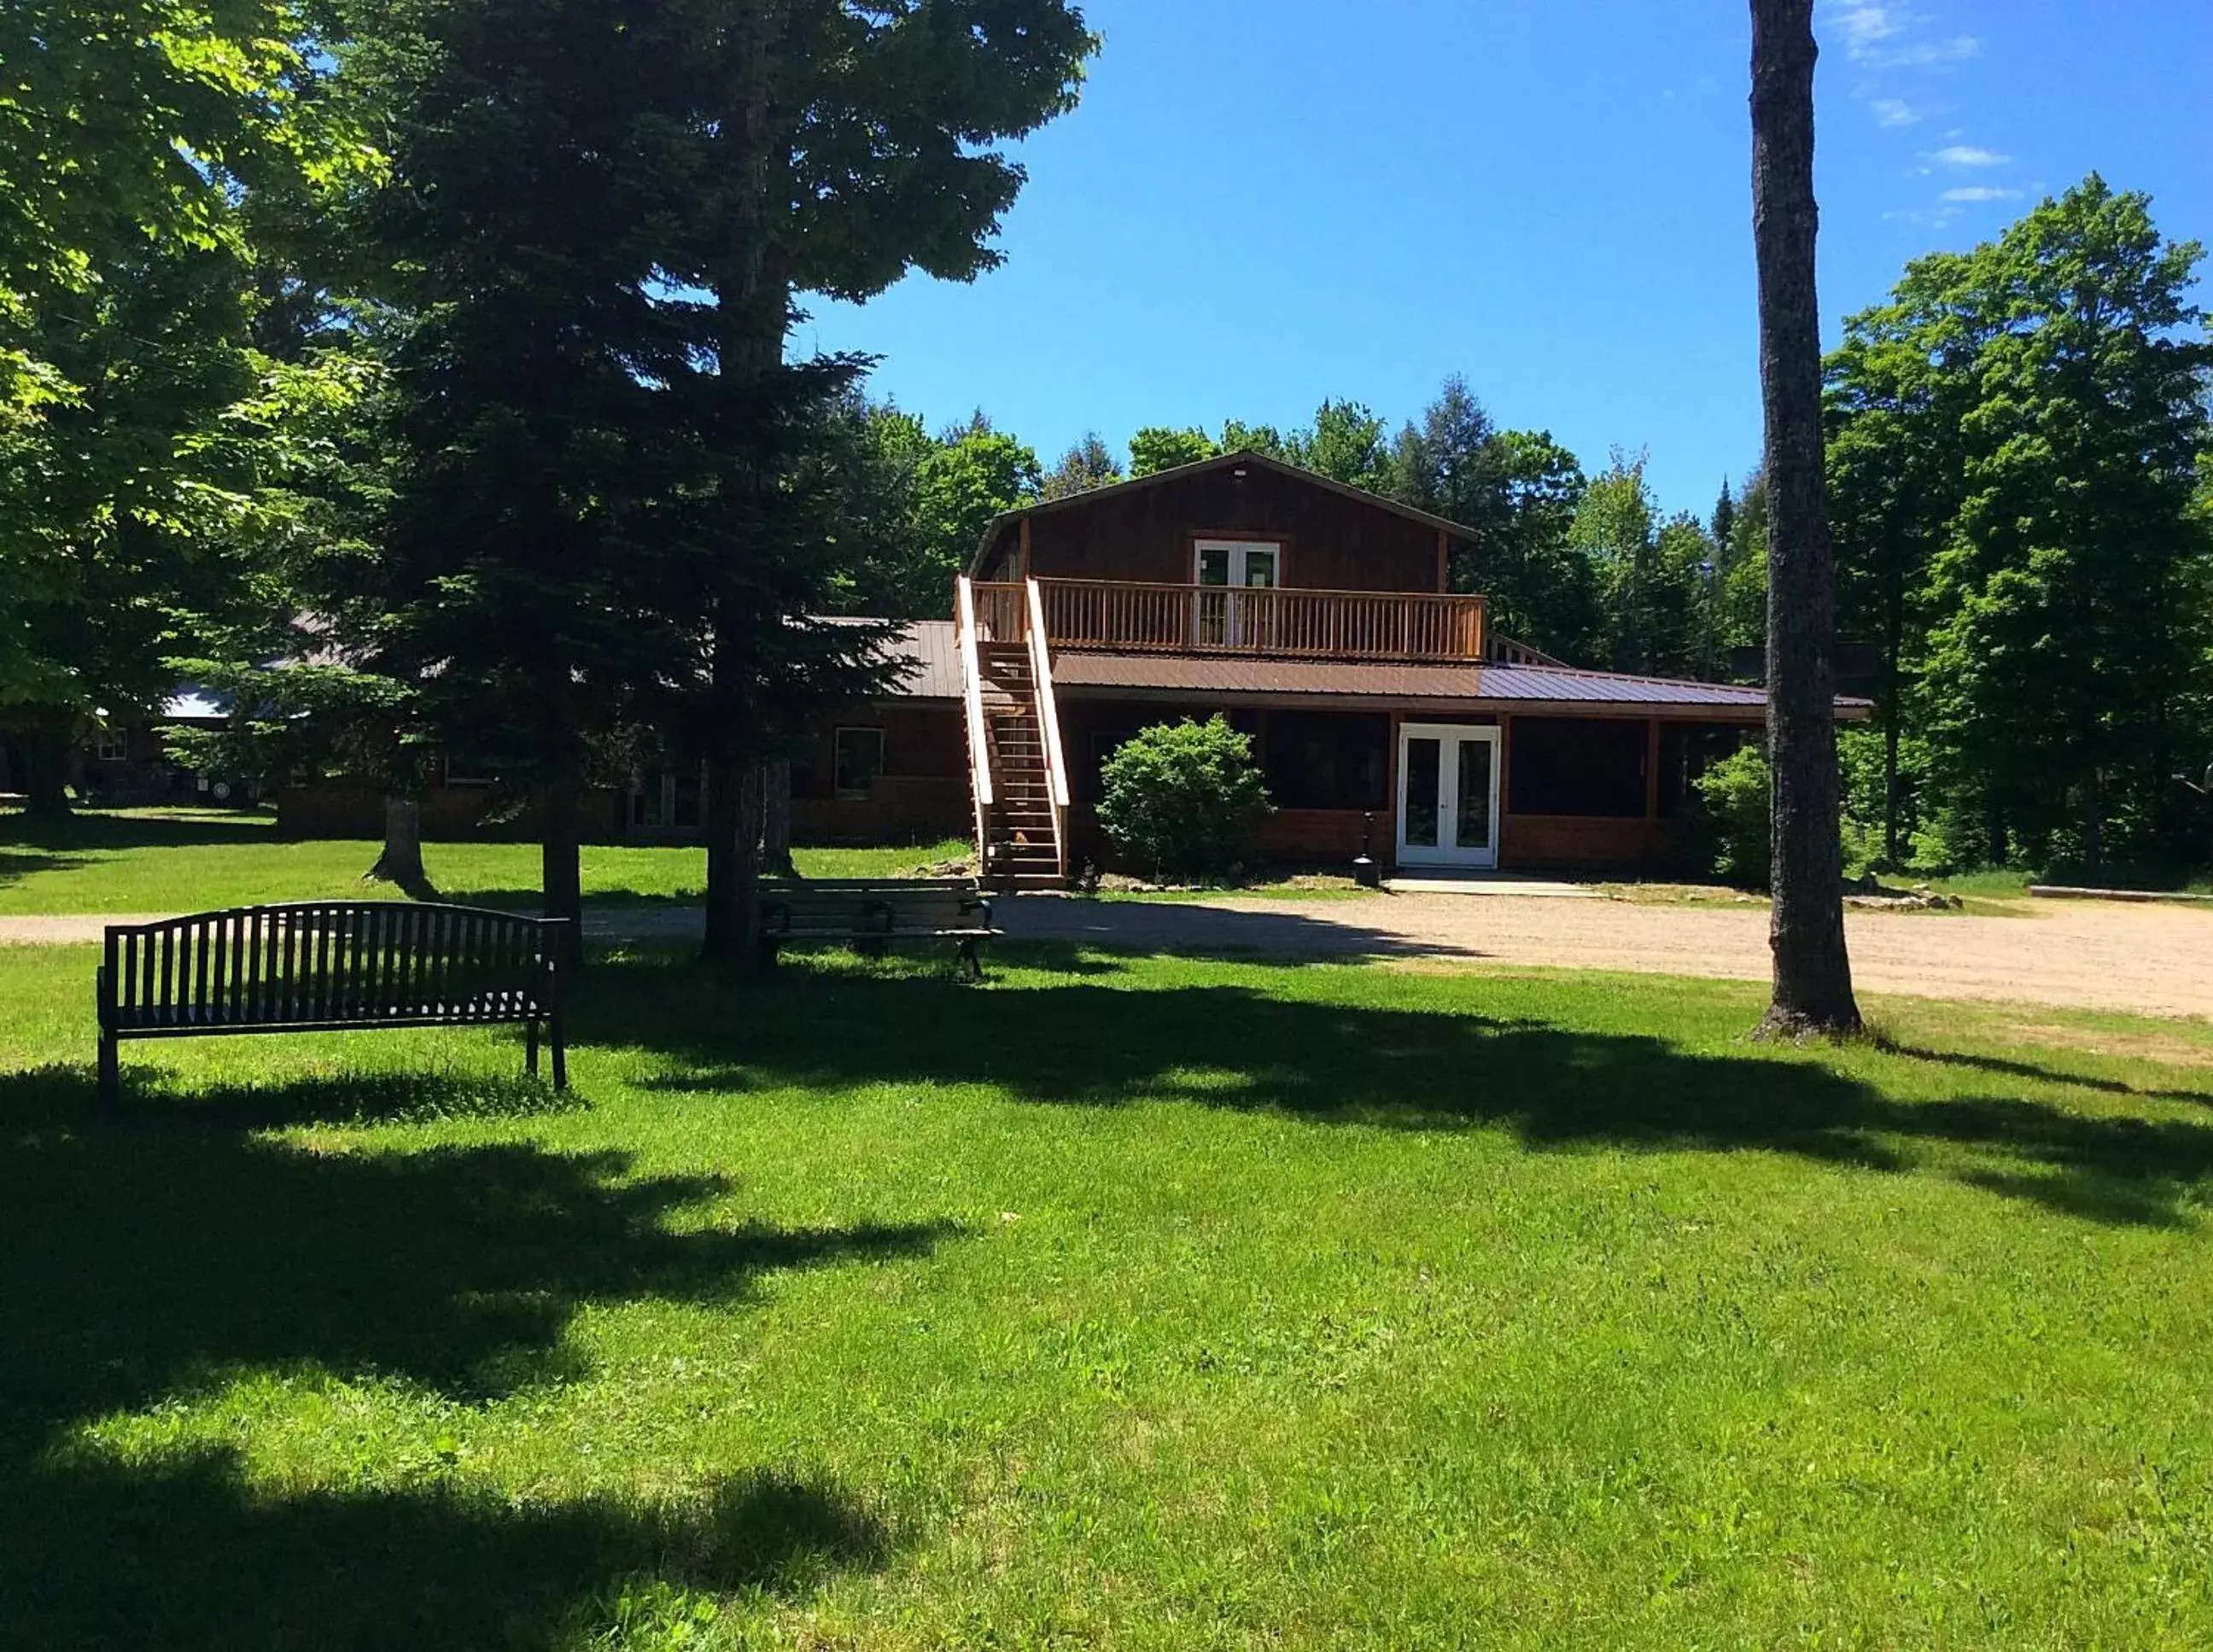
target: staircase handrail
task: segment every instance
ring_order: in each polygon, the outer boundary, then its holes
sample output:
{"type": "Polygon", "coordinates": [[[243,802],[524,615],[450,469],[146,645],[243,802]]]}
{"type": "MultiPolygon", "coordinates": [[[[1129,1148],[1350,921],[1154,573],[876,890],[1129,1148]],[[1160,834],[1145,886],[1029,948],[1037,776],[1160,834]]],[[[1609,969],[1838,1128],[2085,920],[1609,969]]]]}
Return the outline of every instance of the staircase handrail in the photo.
{"type": "Polygon", "coordinates": [[[969,752],[978,873],[987,875],[989,848],[988,821],[995,799],[983,702],[981,664],[977,638],[977,620],[972,582],[963,574],[956,578],[956,624],[962,675],[966,725],[969,752]]]}
{"type": "Polygon", "coordinates": [[[1059,724],[1040,588],[1035,578],[1027,578],[1027,642],[1041,740],[1047,766],[1058,872],[1064,877],[1068,874],[1067,814],[1070,801],[1068,777],[1059,724]]]}

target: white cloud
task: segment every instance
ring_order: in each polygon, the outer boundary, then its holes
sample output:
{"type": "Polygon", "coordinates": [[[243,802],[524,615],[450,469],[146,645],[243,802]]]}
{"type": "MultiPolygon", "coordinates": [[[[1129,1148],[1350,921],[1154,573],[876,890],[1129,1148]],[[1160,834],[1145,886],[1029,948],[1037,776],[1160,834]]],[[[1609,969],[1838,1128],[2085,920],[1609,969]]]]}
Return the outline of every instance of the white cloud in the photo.
{"type": "Polygon", "coordinates": [[[1938,40],[1930,36],[1930,18],[1905,3],[1874,3],[1872,0],[1834,0],[1825,9],[1829,26],[1841,35],[1845,52],[1853,61],[1870,69],[1937,67],[1978,56],[1984,44],[1979,38],[1965,33],[1938,40]]]}
{"type": "Polygon", "coordinates": [[[1861,3],[1847,6],[1835,15],[1838,25],[1844,33],[1847,52],[1856,59],[1869,56],[1879,43],[1897,34],[1904,26],[1902,19],[1891,7],[1861,3]]]}
{"type": "Polygon", "coordinates": [[[1917,124],[1923,117],[1921,113],[1903,100],[1893,96],[1875,101],[1871,107],[1879,125],[1888,128],[1901,127],[1917,124]]]}
{"type": "Polygon", "coordinates": [[[1876,60],[1884,66],[1911,67],[1931,67],[1967,60],[1980,55],[1983,41],[1978,37],[1961,34],[1947,40],[1916,43],[1884,52],[1876,60]]]}
{"type": "Polygon", "coordinates": [[[2011,158],[1985,149],[1967,145],[1955,144],[1936,151],[1932,158],[1940,164],[1952,167],[1979,168],[2005,165],[2011,158]]]}
{"type": "Polygon", "coordinates": [[[1979,186],[1954,188],[1945,191],[1940,198],[1946,203],[1984,203],[2019,198],[2023,192],[2014,188],[1979,186]]]}

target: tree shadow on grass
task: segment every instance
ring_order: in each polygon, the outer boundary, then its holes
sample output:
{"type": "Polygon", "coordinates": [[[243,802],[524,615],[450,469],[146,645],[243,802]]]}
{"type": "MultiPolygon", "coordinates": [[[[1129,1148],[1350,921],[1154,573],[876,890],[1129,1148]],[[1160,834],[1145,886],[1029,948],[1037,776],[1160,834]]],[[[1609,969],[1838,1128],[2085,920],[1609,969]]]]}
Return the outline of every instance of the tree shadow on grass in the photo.
{"type": "Polygon", "coordinates": [[[2111,1078],[2071,1071],[2036,1063],[1976,1052],[1939,1050],[1887,1041],[1881,1046],[1893,1054],[1915,1060],[1966,1069],[2003,1077],[2081,1087],[2108,1094],[2204,1104],[2213,1103],[2213,1082],[2204,1089],[2147,1088],[2111,1078]]]}
{"type": "Polygon", "coordinates": [[[382,1652],[384,1649],[541,1649],[593,1643],[619,1626],[638,1633],[637,1644],[666,1645],[710,1594],[802,1594],[834,1571],[878,1567],[895,1546],[889,1530],[847,1492],[777,1476],[750,1476],[683,1501],[644,1505],[607,1497],[526,1503],[431,1484],[418,1490],[257,1495],[229,1452],[203,1450],[141,1466],[76,1454],[38,1465],[18,1486],[0,1566],[0,1640],[11,1646],[382,1652]]]}
{"type": "Polygon", "coordinates": [[[595,1590],[642,1570],[668,1584],[723,1589],[775,1586],[811,1554],[837,1564],[873,1564],[886,1539],[836,1488],[748,1482],[698,1505],[655,1509],[573,1502],[520,1507],[442,1487],[281,1496],[256,1490],[219,1456],[116,1463],[74,1435],[85,1420],[215,1390],[255,1374],[396,1384],[466,1405],[577,1378],[585,1368],[566,1331],[587,1305],[656,1300],[742,1304],[766,1272],[918,1254],[952,1231],[946,1223],[796,1228],[710,1223],[701,1206],[727,1191],[714,1176],[635,1176],[625,1154],[560,1154],[516,1143],[396,1153],[272,1140],[231,1126],[298,1112],[362,1117],[361,1104],[413,1103],[405,1084],[319,1108],[310,1083],[214,1096],[175,1115],[144,1108],[119,1125],[95,1125],[92,1082],[76,1069],[0,1076],[0,1645],[272,1646],[551,1645],[595,1590]]]}
{"type": "Polygon", "coordinates": [[[88,850],[274,843],[278,841],[271,817],[249,814],[169,818],[80,809],[61,818],[34,817],[19,811],[0,812],[0,867],[8,855],[19,850],[46,851],[65,854],[88,850]]]}
{"type": "Polygon", "coordinates": [[[2213,1128],[2194,1119],[2120,1114],[2023,1093],[1903,1100],[1808,1055],[1747,1046],[1740,1054],[1692,1053],[1656,1036],[1595,1032],[1553,1023],[1283,997],[1242,985],[1190,985],[1133,992],[1094,978],[975,991],[932,978],[792,969],[767,988],[735,993],[667,960],[637,957],[600,970],[579,1004],[574,1035],[582,1042],[636,1045],[674,1058],[661,1088],[699,1092],[910,1082],[987,1084],[1031,1103],[1114,1106],[1141,1099],[1178,1099],[1338,1123],[1410,1129],[1505,1128],[1532,1149],[1762,1150],[1892,1171],[1944,1173],[2081,1216],[2120,1224],[2182,1222],[2213,1169],[2213,1128]]]}

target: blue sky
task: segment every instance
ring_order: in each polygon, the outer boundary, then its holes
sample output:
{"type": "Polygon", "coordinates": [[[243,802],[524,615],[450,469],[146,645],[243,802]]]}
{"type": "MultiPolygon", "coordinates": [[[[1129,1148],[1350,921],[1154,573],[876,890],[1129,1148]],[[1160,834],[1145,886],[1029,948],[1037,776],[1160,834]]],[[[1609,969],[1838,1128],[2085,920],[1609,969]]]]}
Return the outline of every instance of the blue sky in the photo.
{"type": "MultiPolygon", "coordinates": [[[[1744,0],[1094,0],[1085,11],[1106,40],[1078,108],[1020,146],[1031,182],[1003,227],[1004,267],[966,287],[912,277],[863,308],[820,304],[797,342],[881,355],[874,387],[938,426],[980,406],[1047,461],[1089,429],[1119,448],[1140,424],[1303,424],[1324,395],[1360,399],[1397,424],[1460,371],[1502,424],[1549,429],[1595,468],[1613,446],[1647,448],[1662,503],[1699,509],[1757,460],[1759,439],[1746,94],[1749,31],[1744,0]]],[[[1911,256],[1987,239],[2036,198],[2100,169],[2115,186],[2148,190],[2167,235],[2213,241],[2213,6],[2209,0],[1822,0],[1818,186],[1823,206],[1822,312],[1832,342],[1844,314],[1880,299],[1911,256]]]]}

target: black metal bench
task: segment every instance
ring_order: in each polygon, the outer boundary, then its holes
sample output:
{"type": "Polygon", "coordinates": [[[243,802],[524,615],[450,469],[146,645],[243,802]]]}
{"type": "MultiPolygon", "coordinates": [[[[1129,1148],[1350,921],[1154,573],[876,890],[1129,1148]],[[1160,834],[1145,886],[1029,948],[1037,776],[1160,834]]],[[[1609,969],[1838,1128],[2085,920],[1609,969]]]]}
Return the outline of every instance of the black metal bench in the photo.
{"type": "Polygon", "coordinates": [[[146,924],[108,926],[98,977],[99,1080],[102,1104],[112,1110],[120,1104],[119,1043],[124,1039],[274,1033],[518,1023],[527,1027],[527,1070],[536,1076],[541,1027],[551,1038],[553,1087],[566,1088],[564,1018],[557,960],[564,920],[535,918],[489,910],[429,904],[328,902],[260,906],[192,915],[146,924]]]}
{"type": "Polygon", "coordinates": [[[978,945],[1000,933],[991,926],[991,905],[971,881],[950,880],[811,880],[763,884],[759,898],[761,946],[771,963],[783,943],[793,940],[839,940],[869,953],[900,940],[934,939],[954,941],[956,976],[969,982],[982,978],[978,945]]]}

